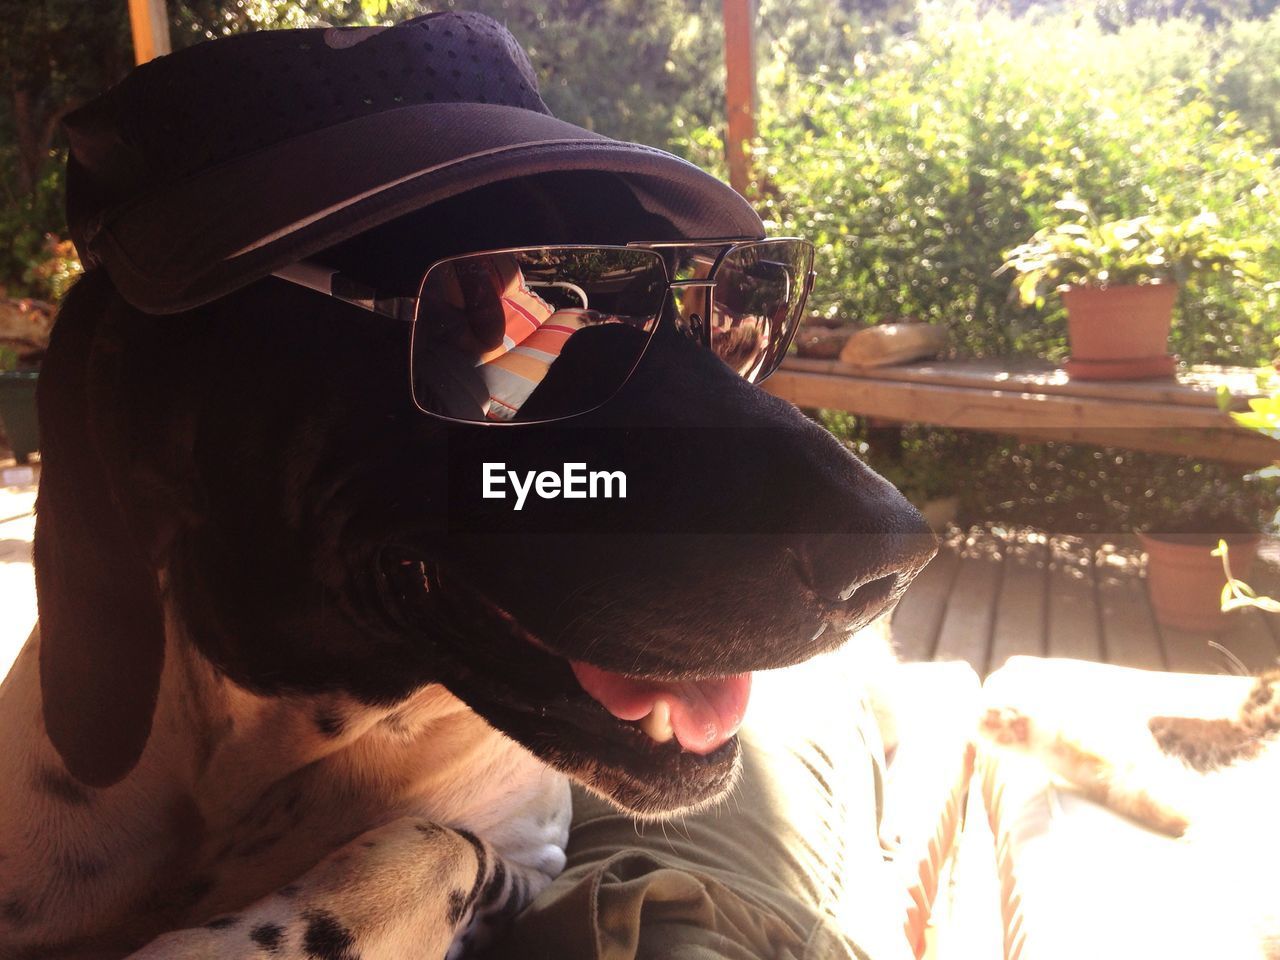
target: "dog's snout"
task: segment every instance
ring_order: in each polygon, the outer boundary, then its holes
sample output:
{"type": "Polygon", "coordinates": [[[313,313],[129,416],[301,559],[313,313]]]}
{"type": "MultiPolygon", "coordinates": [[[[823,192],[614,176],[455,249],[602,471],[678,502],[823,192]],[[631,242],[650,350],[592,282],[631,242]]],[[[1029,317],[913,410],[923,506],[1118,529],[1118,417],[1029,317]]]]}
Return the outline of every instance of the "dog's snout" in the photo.
{"type": "Polygon", "coordinates": [[[904,509],[887,518],[891,524],[890,529],[868,530],[851,529],[807,535],[792,551],[800,581],[824,604],[862,609],[881,605],[891,597],[898,596],[937,552],[937,539],[915,510],[903,500],[904,509]]]}
{"type": "Polygon", "coordinates": [[[816,424],[809,424],[812,430],[804,447],[780,445],[773,462],[783,464],[795,486],[807,490],[788,549],[798,580],[831,619],[873,617],[898,598],[935,554],[939,541],[917,509],[894,486],[870,468],[816,424]]]}

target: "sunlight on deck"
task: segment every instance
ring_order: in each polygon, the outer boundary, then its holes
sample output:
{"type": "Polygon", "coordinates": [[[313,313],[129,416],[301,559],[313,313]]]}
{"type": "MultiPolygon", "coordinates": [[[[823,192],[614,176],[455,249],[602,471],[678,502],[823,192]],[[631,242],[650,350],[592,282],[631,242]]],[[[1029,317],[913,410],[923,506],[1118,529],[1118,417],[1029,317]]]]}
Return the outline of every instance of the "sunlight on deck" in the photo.
{"type": "MultiPolygon", "coordinates": [[[[36,599],[31,558],[31,549],[35,526],[34,507],[37,486],[34,482],[7,486],[0,485],[0,677],[4,676],[30,633],[36,621],[36,599]]],[[[0,461],[0,469],[12,468],[12,461],[0,461]]]]}
{"type": "MultiPolygon", "coordinates": [[[[1057,536],[1024,529],[993,528],[953,532],[934,561],[909,589],[893,616],[892,635],[902,658],[910,660],[966,660],[982,677],[1016,654],[1073,658],[1148,669],[1209,673],[1241,673],[1234,657],[1251,673],[1274,666],[1280,656],[1280,628],[1276,620],[1251,609],[1232,613],[1228,628],[1212,634],[1160,626],[1152,615],[1143,578],[1143,555],[1132,535],[1057,536]]],[[[1276,540],[1265,542],[1261,560],[1250,579],[1260,589],[1274,594],[1280,581],[1276,540]]]]}

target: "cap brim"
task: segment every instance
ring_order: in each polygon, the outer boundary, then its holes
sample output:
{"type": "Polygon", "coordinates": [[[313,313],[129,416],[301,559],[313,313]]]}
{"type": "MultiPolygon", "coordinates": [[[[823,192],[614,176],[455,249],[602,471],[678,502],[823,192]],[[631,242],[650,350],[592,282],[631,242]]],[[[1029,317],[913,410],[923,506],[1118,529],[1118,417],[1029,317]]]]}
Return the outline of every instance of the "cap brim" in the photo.
{"type": "Polygon", "coordinates": [[[270,274],[274,270],[417,209],[477,187],[516,177],[559,171],[585,170],[611,172],[623,178],[644,209],[669,220],[680,237],[762,237],[763,225],[751,206],[731,188],[685,160],[653,148],[613,140],[541,113],[493,104],[446,103],[408,106],[355,119],[277,144],[157,190],[111,216],[87,242],[92,256],[106,268],[119,292],[133,305],[150,313],[171,313],[204,304],[270,274]]]}

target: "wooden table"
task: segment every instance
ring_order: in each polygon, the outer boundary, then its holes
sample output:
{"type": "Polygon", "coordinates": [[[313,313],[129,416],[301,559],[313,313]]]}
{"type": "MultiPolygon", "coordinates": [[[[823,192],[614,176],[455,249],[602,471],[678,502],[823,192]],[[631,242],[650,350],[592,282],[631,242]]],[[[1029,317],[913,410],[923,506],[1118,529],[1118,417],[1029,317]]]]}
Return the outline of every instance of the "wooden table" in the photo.
{"type": "Polygon", "coordinates": [[[1181,372],[1176,380],[1122,381],[1081,381],[1068,379],[1064,371],[1051,365],[1030,363],[1012,367],[999,361],[930,361],[883,368],[857,368],[834,361],[791,358],[764,384],[766,390],[801,407],[837,409],[880,419],[1009,434],[1030,439],[1062,441],[1193,456],[1257,467],[1280,459],[1280,442],[1238,427],[1218,405],[1219,387],[1229,391],[1231,409],[1247,409],[1247,399],[1262,396],[1254,369],[1198,366],[1181,372]]]}

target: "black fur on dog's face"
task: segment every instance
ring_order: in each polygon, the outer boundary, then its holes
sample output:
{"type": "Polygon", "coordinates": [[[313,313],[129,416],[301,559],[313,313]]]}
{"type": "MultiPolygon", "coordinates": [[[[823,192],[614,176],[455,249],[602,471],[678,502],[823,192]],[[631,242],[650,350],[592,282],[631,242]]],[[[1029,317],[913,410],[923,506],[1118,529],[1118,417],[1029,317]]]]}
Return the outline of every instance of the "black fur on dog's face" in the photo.
{"type": "MultiPolygon", "coordinates": [[[[695,807],[725,792],[739,763],[736,737],[705,756],[652,740],[633,723],[617,719],[578,685],[570,661],[653,681],[704,680],[790,664],[831,648],[893,603],[933,553],[934,539],[899,494],[795,409],[741,380],[714,356],[666,324],[623,391],[600,409],[571,421],[514,428],[450,425],[417,412],[408,393],[408,327],[271,278],[181,317],[146,317],[124,305],[97,275],[74,292],[60,321],[45,377],[69,375],[60,354],[78,337],[86,353],[98,438],[112,488],[186,631],[210,661],[244,687],[269,694],[344,690],[365,703],[390,705],[431,682],[441,682],[499,729],[545,760],[632,811],[654,814],[695,807]],[[485,461],[521,471],[559,469],[567,462],[626,472],[628,499],[527,501],[523,509],[479,496],[485,461]]],[[[331,252],[334,264],[390,282],[425,265],[405,233],[383,230],[331,252]]],[[[531,226],[523,237],[460,237],[433,255],[538,239],[617,242],[613,235],[535,237],[531,226]]],[[[554,406],[574,384],[570,363],[544,384],[543,402],[554,406]]],[[[52,409],[67,398],[50,393],[41,404],[52,409]]],[[[606,362],[586,351],[574,363],[606,362]]]]}

